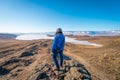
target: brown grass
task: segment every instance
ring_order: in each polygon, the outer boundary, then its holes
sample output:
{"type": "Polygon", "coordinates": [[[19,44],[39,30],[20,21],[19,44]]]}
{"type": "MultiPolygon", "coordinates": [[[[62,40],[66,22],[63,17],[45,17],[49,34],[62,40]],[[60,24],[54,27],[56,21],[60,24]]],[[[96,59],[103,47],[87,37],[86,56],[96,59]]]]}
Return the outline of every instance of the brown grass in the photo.
{"type": "Polygon", "coordinates": [[[120,71],[119,73],[120,69],[120,37],[77,37],[77,40],[86,40],[90,42],[94,42],[100,44],[104,45],[102,46],[104,47],[97,47],[99,48],[88,46],[79,45],[69,44],[69,47],[68,44],[67,43],[66,50],[66,54],[68,51],[67,49],[69,48],[69,51],[74,54],[75,55],[79,56],[86,60],[86,61],[90,63],[90,65],[95,67],[97,70],[102,71],[103,76],[104,74],[108,74],[105,76],[108,77],[109,80],[119,80],[120,78],[120,71]],[[70,46],[73,45],[75,46],[70,46]]]}
{"type": "MultiPolygon", "coordinates": [[[[120,80],[120,43],[120,37],[74,37],[78,40],[85,40],[87,41],[96,43],[101,44],[104,46],[102,47],[98,47],[81,45],[79,44],[80,45],[70,43],[66,43],[65,50],[64,52],[69,56],[77,60],[80,60],[78,61],[86,66],[91,73],[93,78],[93,80],[100,80],[98,79],[105,80],[120,80]]],[[[26,77],[30,76],[30,75],[26,73],[32,73],[34,68],[41,62],[42,62],[42,58],[45,58],[40,56],[44,56],[51,52],[50,50],[52,42],[51,40],[33,40],[29,41],[9,40],[0,39],[0,60],[0,65],[4,64],[3,63],[12,59],[20,59],[20,60],[17,64],[20,66],[18,67],[17,67],[11,71],[9,75],[5,76],[4,77],[6,77],[5,79],[6,79],[9,78],[14,80],[14,77],[11,77],[15,75],[15,72],[17,75],[21,75],[21,76],[16,78],[16,79],[20,79],[25,78],[23,79],[25,80],[26,77]],[[28,58],[24,57],[20,58],[19,56],[26,51],[30,51],[35,53],[35,55],[27,57],[28,58]],[[26,60],[30,60],[30,62],[33,62],[28,66],[26,66],[24,65],[26,60]],[[34,48],[36,49],[31,51],[31,50],[33,46],[38,46],[34,48]],[[23,70],[17,73],[16,71],[20,69],[21,70],[23,70]],[[21,77],[22,75],[22,78],[21,77]]],[[[13,64],[9,64],[5,66],[4,67],[4,68],[9,69],[11,69],[15,67],[16,65],[16,63],[11,63],[13,64]]],[[[1,80],[3,78],[3,80],[5,80],[4,79],[2,76],[1,80]]]]}

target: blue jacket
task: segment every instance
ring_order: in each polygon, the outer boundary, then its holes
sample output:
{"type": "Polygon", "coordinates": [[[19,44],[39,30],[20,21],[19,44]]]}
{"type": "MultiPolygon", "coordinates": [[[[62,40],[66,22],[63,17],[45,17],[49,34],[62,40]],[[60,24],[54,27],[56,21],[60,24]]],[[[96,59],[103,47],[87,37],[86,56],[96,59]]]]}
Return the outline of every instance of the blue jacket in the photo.
{"type": "Polygon", "coordinates": [[[62,34],[57,34],[54,38],[52,45],[52,51],[57,50],[57,48],[58,48],[63,51],[64,50],[65,40],[65,36],[62,34]]]}

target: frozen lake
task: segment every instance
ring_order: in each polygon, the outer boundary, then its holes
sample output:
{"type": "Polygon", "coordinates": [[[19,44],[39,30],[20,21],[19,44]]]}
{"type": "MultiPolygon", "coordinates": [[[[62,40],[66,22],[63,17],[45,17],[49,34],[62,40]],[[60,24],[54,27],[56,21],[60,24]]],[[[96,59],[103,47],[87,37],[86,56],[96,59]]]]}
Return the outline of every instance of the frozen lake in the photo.
{"type": "MultiPolygon", "coordinates": [[[[16,39],[21,40],[29,40],[42,39],[54,39],[54,37],[48,37],[48,36],[44,34],[45,35],[41,34],[27,34],[23,35],[20,35],[16,37],[16,39]]],[[[83,41],[75,40],[75,38],[71,38],[67,37],[65,38],[66,40],[64,41],[76,44],[89,45],[93,46],[102,47],[102,45],[100,44],[92,43],[87,41],[83,41]]]]}

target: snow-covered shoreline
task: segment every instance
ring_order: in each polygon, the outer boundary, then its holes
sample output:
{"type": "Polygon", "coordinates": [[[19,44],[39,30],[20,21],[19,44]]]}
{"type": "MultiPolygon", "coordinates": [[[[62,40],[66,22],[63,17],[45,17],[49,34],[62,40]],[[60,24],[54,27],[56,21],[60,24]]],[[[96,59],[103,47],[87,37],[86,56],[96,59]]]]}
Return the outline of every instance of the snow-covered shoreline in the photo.
{"type": "MultiPolygon", "coordinates": [[[[54,37],[50,37],[44,34],[23,34],[25,35],[20,35],[16,37],[16,39],[21,40],[30,40],[43,39],[54,39],[54,37]]],[[[100,44],[93,43],[86,41],[81,41],[77,40],[74,38],[72,38],[66,37],[66,42],[68,42],[76,44],[89,45],[95,46],[98,47],[102,47],[102,45],[100,44]]]]}

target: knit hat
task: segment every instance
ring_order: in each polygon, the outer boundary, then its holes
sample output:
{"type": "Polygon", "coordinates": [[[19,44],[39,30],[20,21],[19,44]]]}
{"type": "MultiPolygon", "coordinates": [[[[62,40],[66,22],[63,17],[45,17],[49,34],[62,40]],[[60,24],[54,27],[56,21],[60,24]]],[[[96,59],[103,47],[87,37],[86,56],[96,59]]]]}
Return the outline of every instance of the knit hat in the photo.
{"type": "Polygon", "coordinates": [[[61,28],[57,28],[56,32],[58,33],[62,33],[62,29],[61,28]]]}

